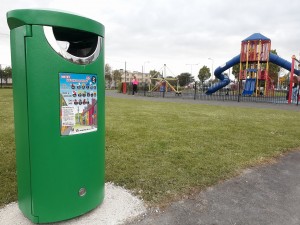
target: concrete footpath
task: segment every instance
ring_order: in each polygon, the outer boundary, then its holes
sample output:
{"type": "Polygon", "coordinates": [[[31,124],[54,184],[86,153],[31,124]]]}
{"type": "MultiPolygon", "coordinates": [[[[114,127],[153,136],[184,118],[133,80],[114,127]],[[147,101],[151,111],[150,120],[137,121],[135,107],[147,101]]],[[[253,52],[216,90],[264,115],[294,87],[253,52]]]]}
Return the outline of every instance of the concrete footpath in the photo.
{"type": "Polygon", "coordinates": [[[162,212],[156,213],[149,213],[129,224],[134,225],[211,225],[300,225],[300,150],[286,154],[275,163],[245,170],[240,176],[231,179],[212,187],[207,190],[189,197],[188,199],[173,203],[162,212]]]}

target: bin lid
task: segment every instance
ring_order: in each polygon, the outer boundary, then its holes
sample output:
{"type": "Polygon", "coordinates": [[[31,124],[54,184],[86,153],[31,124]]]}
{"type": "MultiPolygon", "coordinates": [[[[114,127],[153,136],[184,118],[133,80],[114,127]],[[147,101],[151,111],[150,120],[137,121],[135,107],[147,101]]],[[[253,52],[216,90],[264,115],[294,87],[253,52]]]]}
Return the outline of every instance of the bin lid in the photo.
{"type": "Polygon", "coordinates": [[[105,29],[102,24],[94,20],[84,17],[67,12],[51,10],[47,9],[18,9],[7,12],[7,20],[9,27],[11,30],[20,26],[27,25],[33,25],[52,26],[70,28],[84,31],[94,33],[100,36],[104,37],[104,33],[105,29]]]}

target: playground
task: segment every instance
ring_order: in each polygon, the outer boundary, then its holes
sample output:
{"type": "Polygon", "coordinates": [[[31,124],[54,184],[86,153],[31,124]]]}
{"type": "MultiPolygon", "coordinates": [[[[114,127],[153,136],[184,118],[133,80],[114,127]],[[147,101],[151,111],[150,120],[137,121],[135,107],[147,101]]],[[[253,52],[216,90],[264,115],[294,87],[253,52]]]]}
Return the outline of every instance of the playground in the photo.
{"type": "Polygon", "coordinates": [[[140,95],[155,97],[175,97],[188,99],[189,98],[204,100],[240,101],[263,102],[270,103],[299,104],[300,62],[293,55],[290,62],[271,52],[271,40],[260,33],[255,33],[241,41],[241,52],[223,65],[216,68],[214,74],[218,81],[205,86],[198,83],[194,84],[193,88],[180,90],[178,88],[178,83],[175,88],[168,82],[171,78],[158,77],[151,78],[159,81],[151,89],[151,83],[148,90],[141,88],[140,95]],[[289,71],[290,75],[287,81],[275,80],[271,78],[269,69],[271,63],[289,71]],[[229,76],[223,72],[239,64],[239,73],[236,80],[230,80],[229,76]]]}

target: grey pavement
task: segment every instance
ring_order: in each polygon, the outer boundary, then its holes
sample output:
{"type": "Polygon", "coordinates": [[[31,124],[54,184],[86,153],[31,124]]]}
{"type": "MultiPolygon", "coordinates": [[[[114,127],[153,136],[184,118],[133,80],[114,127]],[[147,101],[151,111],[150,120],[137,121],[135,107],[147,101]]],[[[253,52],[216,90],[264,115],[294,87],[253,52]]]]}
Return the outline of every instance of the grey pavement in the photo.
{"type": "Polygon", "coordinates": [[[275,163],[245,170],[240,176],[233,178],[192,196],[187,199],[173,203],[163,211],[157,213],[153,212],[148,214],[129,224],[134,225],[234,225],[300,225],[300,151],[295,151],[289,153],[282,157],[275,163]]]}
{"type": "MultiPolygon", "coordinates": [[[[201,192],[192,195],[183,200],[172,203],[162,211],[149,210],[148,212],[134,221],[126,224],[131,225],[235,225],[300,225],[300,148],[279,158],[271,164],[263,165],[253,168],[246,169],[238,176],[220,183],[201,192]]],[[[120,94],[110,91],[105,95],[120,98],[128,98],[140,100],[174,102],[197,104],[220,105],[238,107],[249,107],[284,110],[300,111],[300,106],[284,104],[256,103],[250,102],[208,101],[177,98],[163,98],[136,96],[120,94]]]]}

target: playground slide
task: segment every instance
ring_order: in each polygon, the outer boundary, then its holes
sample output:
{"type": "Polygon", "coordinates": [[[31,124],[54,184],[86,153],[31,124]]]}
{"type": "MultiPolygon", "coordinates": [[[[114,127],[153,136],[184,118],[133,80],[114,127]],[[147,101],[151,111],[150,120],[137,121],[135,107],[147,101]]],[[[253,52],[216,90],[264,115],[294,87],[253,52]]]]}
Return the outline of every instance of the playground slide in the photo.
{"type": "MultiPolygon", "coordinates": [[[[229,78],[225,75],[221,73],[223,72],[236,64],[240,62],[240,55],[237,55],[229,61],[223,66],[219,67],[214,71],[214,75],[220,80],[220,82],[214,85],[207,90],[206,94],[209,95],[210,95],[215,92],[229,84],[230,82],[229,78]]],[[[269,57],[269,61],[289,71],[291,71],[291,63],[275,54],[271,53],[270,53],[269,57]]],[[[300,70],[295,69],[294,72],[296,74],[299,76],[300,76],[300,70]]]]}
{"type": "Polygon", "coordinates": [[[220,81],[220,82],[214,85],[207,90],[206,94],[209,95],[213,94],[215,92],[224,87],[230,83],[230,81],[229,77],[221,73],[225,71],[236,64],[238,64],[240,61],[240,55],[238,55],[236,56],[227,62],[226,62],[224,66],[221,66],[217,68],[214,72],[214,74],[220,81]]]}
{"type": "MultiPolygon", "coordinates": [[[[284,59],[283,59],[277,55],[272,53],[270,53],[269,57],[269,61],[289,71],[291,71],[291,63],[284,59]]],[[[300,75],[300,70],[296,70],[295,68],[294,73],[297,74],[299,77],[300,75]]]]}

